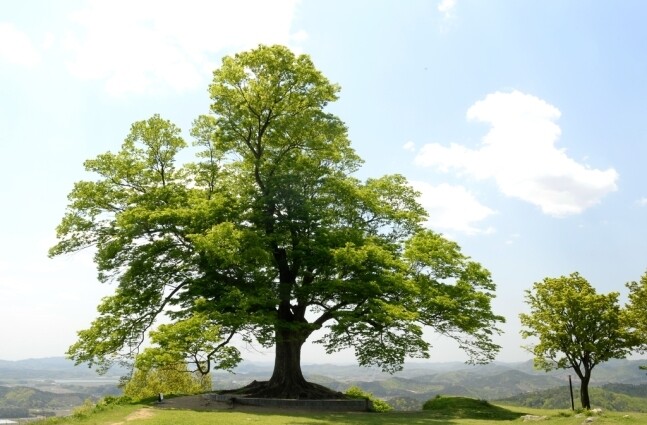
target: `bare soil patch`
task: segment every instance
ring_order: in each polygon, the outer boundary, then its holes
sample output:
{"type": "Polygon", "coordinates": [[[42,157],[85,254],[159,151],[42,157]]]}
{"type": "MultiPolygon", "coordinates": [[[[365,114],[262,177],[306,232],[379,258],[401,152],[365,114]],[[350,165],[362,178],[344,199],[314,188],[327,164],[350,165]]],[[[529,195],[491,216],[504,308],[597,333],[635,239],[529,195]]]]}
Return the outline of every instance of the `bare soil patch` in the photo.
{"type": "MultiPolygon", "coordinates": [[[[137,420],[141,420],[148,419],[154,416],[154,411],[150,408],[142,408],[132,413],[125,418],[125,421],[128,422],[137,420]]],[[[124,422],[118,422],[109,425],[124,425],[124,422]]]]}
{"type": "Polygon", "coordinates": [[[142,408],[132,413],[125,418],[126,421],[130,421],[150,418],[154,416],[154,413],[152,409],[148,408],[142,408]]]}

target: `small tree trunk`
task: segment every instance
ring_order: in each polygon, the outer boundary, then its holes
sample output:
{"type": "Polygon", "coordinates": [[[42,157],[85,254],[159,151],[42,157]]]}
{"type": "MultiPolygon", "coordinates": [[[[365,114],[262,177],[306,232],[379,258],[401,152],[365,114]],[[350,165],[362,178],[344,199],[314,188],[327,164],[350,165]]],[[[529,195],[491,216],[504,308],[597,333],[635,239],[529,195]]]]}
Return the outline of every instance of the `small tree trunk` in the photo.
{"type": "Polygon", "coordinates": [[[588,387],[590,379],[590,373],[587,373],[581,380],[580,393],[580,397],[581,403],[583,408],[590,410],[591,408],[588,387]]]}

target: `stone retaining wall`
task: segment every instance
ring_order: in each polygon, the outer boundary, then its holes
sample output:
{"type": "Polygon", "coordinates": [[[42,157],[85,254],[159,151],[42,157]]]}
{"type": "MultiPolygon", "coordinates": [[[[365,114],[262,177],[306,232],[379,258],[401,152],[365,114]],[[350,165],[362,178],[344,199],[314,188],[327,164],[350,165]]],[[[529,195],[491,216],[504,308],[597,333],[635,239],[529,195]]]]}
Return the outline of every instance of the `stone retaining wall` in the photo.
{"type": "Polygon", "coordinates": [[[237,404],[242,405],[277,408],[328,411],[337,411],[341,412],[356,411],[366,411],[370,410],[370,400],[360,400],[362,399],[344,400],[333,399],[325,400],[295,399],[252,398],[236,396],[229,394],[222,395],[218,394],[210,394],[209,398],[216,401],[231,403],[235,406],[237,404]]]}

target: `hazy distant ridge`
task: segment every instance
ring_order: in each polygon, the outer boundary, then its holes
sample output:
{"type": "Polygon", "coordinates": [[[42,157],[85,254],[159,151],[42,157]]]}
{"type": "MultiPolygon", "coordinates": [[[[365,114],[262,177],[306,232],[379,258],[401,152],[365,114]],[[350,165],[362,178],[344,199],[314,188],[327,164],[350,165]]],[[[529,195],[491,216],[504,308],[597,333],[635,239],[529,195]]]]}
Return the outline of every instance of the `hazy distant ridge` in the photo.
{"type": "MultiPolygon", "coordinates": [[[[403,409],[419,409],[423,402],[439,394],[466,396],[482,399],[497,400],[505,399],[506,403],[517,404],[531,407],[570,408],[570,399],[566,391],[569,371],[558,371],[547,373],[533,369],[531,361],[518,363],[495,363],[479,366],[469,366],[462,363],[408,363],[402,372],[392,375],[386,374],[375,368],[363,368],[356,365],[324,364],[303,365],[303,371],[307,379],[343,392],[351,386],[358,386],[403,409]]],[[[605,409],[636,410],[645,405],[647,410],[647,376],[638,367],[647,361],[615,360],[599,366],[594,375],[592,396],[596,405],[605,409]]],[[[20,386],[47,388],[49,380],[56,390],[56,380],[79,381],[66,384],[77,390],[83,389],[82,380],[95,380],[99,377],[96,372],[84,366],[74,366],[73,362],[63,357],[12,361],[0,360],[0,385],[11,385],[14,391],[24,391],[20,386]]],[[[236,370],[235,374],[216,371],[213,375],[215,389],[236,388],[255,380],[267,380],[272,372],[272,364],[244,362],[236,370]]],[[[47,404],[42,402],[50,396],[41,392],[36,392],[31,402],[28,397],[20,407],[34,408],[32,401],[38,406],[67,404],[74,395],[59,395],[47,404]]],[[[117,390],[115,385],[83,390],[87,394],[99,396],[98,391],[117,390]]],[[[0,407],[9,406],[1,395],[9,393],[6,388],[0,392],[0,407]]],[[[117,369],[111,373],[113,379],[127,371],[117,369]]],[[[579,381],[573,375],[573,382],[576,394],[579,381]]]]}

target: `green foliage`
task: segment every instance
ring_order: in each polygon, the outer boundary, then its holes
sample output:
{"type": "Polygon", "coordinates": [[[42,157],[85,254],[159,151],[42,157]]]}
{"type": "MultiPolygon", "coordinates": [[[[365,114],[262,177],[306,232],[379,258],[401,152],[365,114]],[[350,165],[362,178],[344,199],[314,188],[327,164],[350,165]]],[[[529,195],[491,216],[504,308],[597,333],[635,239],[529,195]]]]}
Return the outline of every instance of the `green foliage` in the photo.
{"type": "Polygon", "coordinates": [[[615,292],[607,294],[597,294],[594,288],[578,272],[557,278],[548,278],[534,284],[533,291],[526,290],[526,301],[530,308],[530,313],[519,315],[524,328],[521,333],[524,338],[535,338],[539,341],[529,349],[533,352],[536,367],[545,370],[572,368],[581,380],[581,400],[583,408],[590,408],[590,402],[588,398],[588,386],[593,368],[599,364],[612,359],[625,358],[638,344],[635,333],[631,331],[625,311],[620,308],[618,301],[619,294],[615,292]]]}
{"type": "Polygon", "coordinates": [[[75,419],[84,419],[89,417],[97,413],[112,409],[114,407],[123,403],[121,402],[125,399],[112,397],[107,397],[96,402],[96,403],[91,400],[85,400],[83,404],[75,408],[72,413],[72,417],[75,419]]]}
{"type": "Polygon", "coordinates": [[[111,406],[118,405],[127,404],[132,402],[132,399],[129,397],[124,395],[120,396],[114,396],[108,395],[110,396],[106,396],[99,400],[100,401],[96,404],[107,406],[111,406]]]}
{"type": "Polygon", "coordinates": [[[204,375],[190,372],[184,364],[173,364],[162,368],[136,369],[132,376],[126,383],[123,388],[123,392],[124,396],[136,401],[154,397],[161,393],[165,395],[185,395],[196,394],[211,391],[212,387],[210,374],[204,375]]]}
{"type": "Polygon", "coordinates": [[[241,359],[237,350],[229,345],[234,336],[266,346],[294,342],[299,347],[318,328],[328,331],[319,341],[329,353],[353,347],[360,365],[377,365],[388,372],[398,371],[407,357],[428,358],[431,345],[422,338],[424,326],[456,340],[474,363],[491,362],[500,347],[491,340],[503,318],[491,312],[495,286],[487,270],[461,253],[459,245],[421,226],[427,216],[405,178],[395,174],[361,181],[352,176],[362,163],[348,141],[346,124],[324,108],[337,99],[339,87],[329,82],[304,54],[297,56],[283,46],[260,46],[256,49],[224,58],[209,88],[212,102],[210,114],[196,118],[191,132],[196,162],[177,164],[177,156],[189,147],[175,125],[157,115],[133,124],[118,153],[104,153],[84,163],[93,178],[75,183],[65,215],[57,229],[59,241],[49,252],[56,256],[93,246],[100,280],[119,283],[113,294],[101,300],[97,317],[67,352],[77,363],[97,364],[103,371],[115,362],[131,361],[147,333],[162,314],[171,322],[152,333],[158,347],[144,356],[152,365],[191,360],[199,370],[208,371],[211,363],[228,370],[241,359]]]}
{"type": "Polygon", "coordinates": [[[196,371],[206,376],[210,371],[212,366],[217,369],[231,371],[241,360],[239,352],[235,347],[226,346],[227,341],[220,341],[220,326],[208,318],[205,313],[199,312],[191,316],[173,323],[160,325],[156,330],[150,332],[151,347],[147,347],[137,358],[136,366],[141,369],[148,370],[155,368],[165,368],[177,365],[184,367],[185,359],[191,359],[191,363],[196,367],[196,371]]]}
{"type": "Polygon", "coordinates": [[[393,410],[392,406],[386,402],[378,398],[356,386],[352,386],[346,390],[344,394],[351,398],[360,399],[365,399],[370,402],[371,410],[372,411],[381,413],[386,412],[393,410]]]}
{"type": "Polygon", "coordinates": [[[491,404],[487,401],[464,397],[450,397],[438,395],[434,398],[427,401],[423,404],[423,410],[434,413],[435,416],[451,418],[466,418],[496,420],[513,420],[519,418],[522,414],[491,404]]]}
{"type": "Polygon", "coordinates": [[[393,407],[394,411],[406,411],[411,412],[416,411],[420,411],[422,407],[422,402],[416,398],[408,397],[396,397],[388,399],[388,404],[393,407]]]}
{"type": "MultiPolygon", "coordinates": [[[[641,277],[640,282],[630,282],[626,285],[629,290],[629,302],[627,306],[627,311],[628,321],[631,325],[640,344],[639,348],[642,353],[647,352],[647,271],[641,277]]],[[[647,365],[643,365],[639,368],[647,371],[647,365]]]]}
{"type": "Polygon", "coordinates": [[[72,417],[76,419],[81,419],[89,417],[92,413],[96,413],[100,409],[97,409],[97,405],[90,400],[86,400],[82,405],[75,408],[72,413],[72,417]]]}
{"type": "Polygon", "coordinates": [[[630,353],[634,346],[618,302],[619,293],[597,294],[594,288],[578,273],[558,278],[547,278],[533,285],[533,291],[526,291],[526,301],[530,308],[530,314],[520,314],[521,322],[525,328],[522,332],[523,338],[536,337],[539,341],[531,349],[535,357],[535,363],[537,367],[545,370],[574,368],[579,377],[584,371],[579,365],[591,367],[614,358],[623,358],[630,353]]]}

